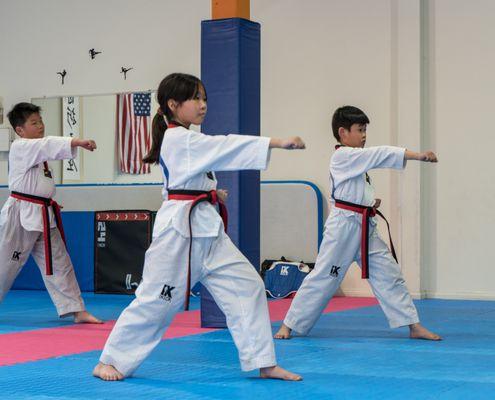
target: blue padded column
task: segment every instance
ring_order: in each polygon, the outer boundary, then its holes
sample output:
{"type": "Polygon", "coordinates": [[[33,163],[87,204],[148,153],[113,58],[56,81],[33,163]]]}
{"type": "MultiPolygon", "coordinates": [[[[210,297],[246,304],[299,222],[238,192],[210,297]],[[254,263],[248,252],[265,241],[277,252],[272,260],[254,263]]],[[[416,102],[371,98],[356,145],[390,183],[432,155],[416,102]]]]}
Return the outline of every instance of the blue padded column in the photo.
{"type": "MultiPolygon", "coordinates": [[[[239,18],[202,21],[201,52],[201,78],[206,88],[208,100],[208,112],[201,131],[208,134],[224,134],[233,133],[259,136],[260,130],[260,24],[239,18]]],[[[229,214],[228,234],[236,245],[255,267],[259,268],[260,240],[260,171],[240,171],[238,172],[217,172],[218,187],[229,190],[229,198],[227,203],[229,214]]],[[[204,327],[218,327],[225,326],[225,318],[206,289],[202,288],[201,297],[201,320],[204,327]]]]}

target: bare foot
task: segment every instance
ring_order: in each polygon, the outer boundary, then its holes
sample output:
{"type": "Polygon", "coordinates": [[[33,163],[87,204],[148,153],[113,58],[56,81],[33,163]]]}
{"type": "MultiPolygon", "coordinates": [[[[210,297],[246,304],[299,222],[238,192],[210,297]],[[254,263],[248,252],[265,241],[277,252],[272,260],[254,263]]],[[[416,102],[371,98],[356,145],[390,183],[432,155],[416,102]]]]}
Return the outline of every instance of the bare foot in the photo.
{"type": "Polygon", "coordinates": [[[438,335],[432,332],[431,332],[420,324],[421,323],[415,323],[417,324],[413,324],[409,325],[410,333],[410,338],[415,339],[422,339],[426,340],[439,341],[443,339],[438,335]]]}
{"type": "Polygon", "coordinates": [[[290,339],[291,337],[291,329],[284,324],[282,322],[282,324],[278,331],[274,336],[275,339],[290,339]]]}
{"type": "Polygon", "coordinates": [[[117,381],[122,380],[125,378],[124,377],[116,368],[111,365],[106,364],[99,362],[93,371],[93,376],[94,376],[106,381],[117,381]]]}
{"type": "Polygon", "coordinates": [[[74,315],[74,322],[77,323],[86,323],[97,324],[101,324],[104,322],[86,311],[81,311],[79,312],[75,312],[74,315]]]}
{"type": "Polygon", "coordinates": [[[303,378],[299,375],[290,372],[276,365],[272,367],[262,368],[260,370],[260,377],[266,379],[279,379],[289,381],[302,381],[303,378]]]}

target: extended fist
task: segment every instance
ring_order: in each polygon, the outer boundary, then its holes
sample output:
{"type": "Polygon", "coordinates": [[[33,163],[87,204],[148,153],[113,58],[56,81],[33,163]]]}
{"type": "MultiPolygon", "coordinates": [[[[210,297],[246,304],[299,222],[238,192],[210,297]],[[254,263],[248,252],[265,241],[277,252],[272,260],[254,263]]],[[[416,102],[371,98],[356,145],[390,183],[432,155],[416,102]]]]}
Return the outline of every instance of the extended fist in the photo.
{"type": "Polygon", "coordinates": [[[87,150],[92,151],[96,149],[97,147],[95,141],[91,140],[87,140],[75,138],[72,141],[72,147],[81,147],[87,150]]]}
{"type": "Polygon", "coordinates": [[[305,149],[305,144],[302,139],[298,136],[294,136],[296,137],[292,137],[285,139],[282,140],[282,148],[285,149],[291,150],[292,149],[305,149]]]}
{"type": "Polygon", "coordinates": [[[425,151],[427,152],[420,153],[419,161],[430,162],[434,162],[434,163],[438,162],[437,156],[431,151],[425,151]]]}

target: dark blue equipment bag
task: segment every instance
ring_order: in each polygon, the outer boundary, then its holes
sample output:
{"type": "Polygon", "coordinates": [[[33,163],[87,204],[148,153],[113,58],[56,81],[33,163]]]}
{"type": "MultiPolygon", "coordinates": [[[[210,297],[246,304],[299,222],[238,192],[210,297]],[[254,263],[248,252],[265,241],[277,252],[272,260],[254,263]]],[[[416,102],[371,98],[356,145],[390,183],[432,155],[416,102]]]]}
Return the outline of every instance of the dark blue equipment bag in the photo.
{"type": "Polygon", "coordinates": [[[301,285],[304,279],[311,270],[310,266],[301,262],[292,262],[284,260],[282,261],[274,261],[269,266],[264,262],[264,272],[262,269],[262,274],[267,295],[273,298],[285,298],[295,293],[301,285]]]}

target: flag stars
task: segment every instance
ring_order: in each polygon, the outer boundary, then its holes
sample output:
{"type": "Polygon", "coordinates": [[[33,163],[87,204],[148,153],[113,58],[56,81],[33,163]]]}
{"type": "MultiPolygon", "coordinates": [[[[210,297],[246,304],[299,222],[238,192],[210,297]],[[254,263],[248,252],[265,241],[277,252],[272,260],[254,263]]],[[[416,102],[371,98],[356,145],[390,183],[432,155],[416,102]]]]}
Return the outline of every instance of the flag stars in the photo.
{"type": "Polygon", "coordinates": [[[134,111],[136,116],[149,116],[151,112],[151,94],[149,93],[135,93],[133,96],[134,107],[134,111]]]}

